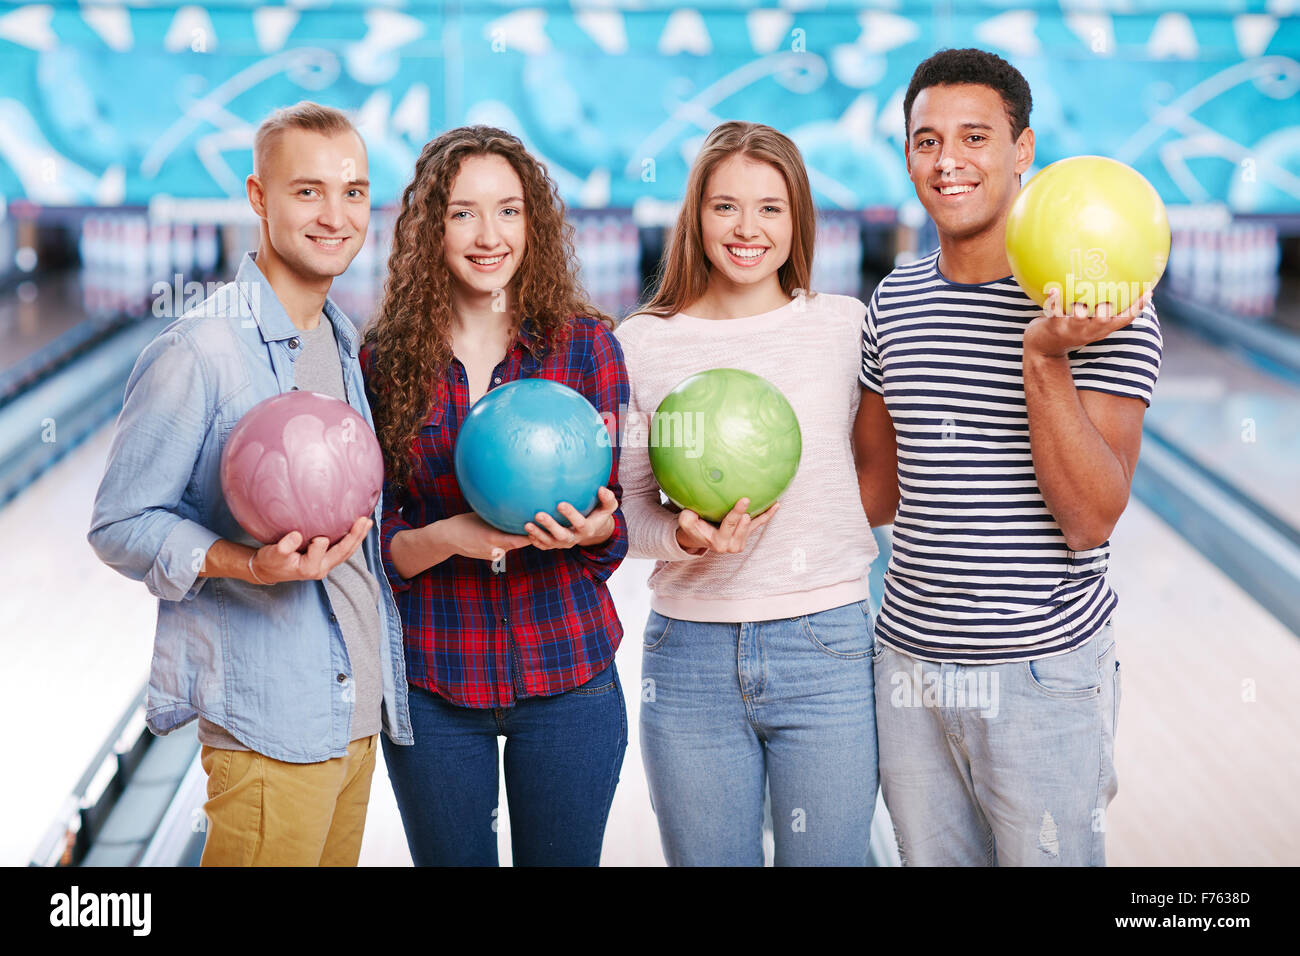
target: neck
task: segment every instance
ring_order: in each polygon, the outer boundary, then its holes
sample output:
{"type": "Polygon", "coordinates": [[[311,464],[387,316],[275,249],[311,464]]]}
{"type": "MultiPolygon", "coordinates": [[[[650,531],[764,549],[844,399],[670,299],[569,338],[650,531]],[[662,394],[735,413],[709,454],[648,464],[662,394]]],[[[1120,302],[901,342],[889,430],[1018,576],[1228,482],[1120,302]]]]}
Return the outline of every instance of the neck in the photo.
{"type": "Polygon", "coordinates": [[[266,278],[294,326],[301,330],[310,331],[317,327],[332,281],[332,277],[304,276],[290,268],[288,264],[276,254],[267,237],[263,223],[263,233],[256,257],[256,264],[266,278]]]}
{"type": "Polygon", "coordinates": [[[467,292],[455,287],[452,292],[453,336],[464,341],[483,342],[498,339],[508,334],[513,322],[510,291],[506,290],[506,309],[500,309],[500,298],[492,293],[467,292]]]}
{"type": "Polygon", "coordinates": [[[791,301],[782,289],[776,272],[759,283],[736,284],[715,270],[711,270],[708,287],[703,296],[688,308],[688,313],[697,317],[713,319],[728,319],[766,313],[782,307],[791,301]]]}
{"type": "Polygon", "coordinates": [[[1006,220],[1003,216],[988,231],[972,236],[959,238],[939,233],[940,253],[938,267],[941,274],[950,281],[962,284],[980,284],[994,281],[1011,275],[1011,269],[1005,248],[1005,230],[1006,220]]]}

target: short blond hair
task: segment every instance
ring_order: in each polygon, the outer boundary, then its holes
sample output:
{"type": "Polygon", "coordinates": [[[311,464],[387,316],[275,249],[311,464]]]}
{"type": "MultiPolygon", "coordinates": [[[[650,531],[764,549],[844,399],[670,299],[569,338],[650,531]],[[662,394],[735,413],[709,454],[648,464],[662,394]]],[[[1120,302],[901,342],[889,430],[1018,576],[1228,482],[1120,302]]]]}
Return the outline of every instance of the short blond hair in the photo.
{"type": "Polygon", "coordinates": [[[343,112],[335,108],[304,100],[292,106],[276,110],[260,124],[255,134],[253,149],[255,175],[261,175],[265,168],[271,149],[282,133],[289,129],[299,129],[329,135],[351,132],[357,135],[364,149],[364,141],[353,124],[343,112]]]}

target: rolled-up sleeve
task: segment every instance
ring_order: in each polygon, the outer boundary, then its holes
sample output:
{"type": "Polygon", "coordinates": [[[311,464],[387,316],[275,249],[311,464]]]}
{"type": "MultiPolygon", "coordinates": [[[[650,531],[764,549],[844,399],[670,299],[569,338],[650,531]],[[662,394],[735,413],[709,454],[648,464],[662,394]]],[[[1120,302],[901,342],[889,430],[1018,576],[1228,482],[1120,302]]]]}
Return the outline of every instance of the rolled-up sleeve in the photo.
{"type": "Polygon", "coordinates": [[[182,332],[164,332],[144,349],[130,375],[102,481],[95,498],[88,541],[101,561],[129,578],[143,581],[150,592],[162,600],[179,601],[195,597],[207,579],[199,577],[207,551],[220,536],[197,522],[182,517],[177,510],[192,476],[210,421],[212,405],[202,361],[182,332]]]}
{"type": "Polygon", "coordinates": [[[614,335],[597,322],[591,341],[590,360],[583,377],[585,396],[601,414],[609,431],[612,454],[612,465],[608,486],[620,503],[613,515],[615,528],[608,540],[592,546],[580,546],[574,549],[575,555],[598,581],[605,581],[626,557],[628,549],[628,531],[621,504],[623,496],[619,475],[621,444],[619,432],[630,398],[629,380],[621,347],[614,335]]]}
{"type": "Polygon", "coordinates": [[[399,506],[395,504],[397,496],[391,484],[387,480],[384,484],[380,534],[381,557],[385,573],[394,592],[404,592],[410,588],[411,582],[397,571],[392,558],[392,541],[399,532],[414,530],[411,524],[404,519],[399,506]]]}

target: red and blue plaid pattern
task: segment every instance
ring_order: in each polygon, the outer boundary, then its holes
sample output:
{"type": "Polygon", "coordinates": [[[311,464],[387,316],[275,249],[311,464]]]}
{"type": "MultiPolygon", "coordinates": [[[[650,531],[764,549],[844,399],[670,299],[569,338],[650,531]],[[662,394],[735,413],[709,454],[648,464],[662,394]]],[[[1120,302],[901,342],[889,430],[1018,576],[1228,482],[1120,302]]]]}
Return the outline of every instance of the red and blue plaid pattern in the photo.
{"type": "MultiPolygon", "coordinates": [[[[455,555],[408,581],[399,576],[391,561],[391,543],[396,534],[471,510],[454,476],[453,453],[458,432],[469,410],[468,384],[463,366],[454,358],[444,382],[447,399],[432,410],[413,446],[414,467],[403,496],[386,483],[381,525],[382,558],[403,621],[407,680],[462,707],[510,707],[521,697],[554,695],[583,684],[611,663],[623,632],[605,581],[627,554],[627,528],[621,508],[615,512],[615,534],[599,546],[542,551],[529,546],[506,553],[502,572],[493,572],[491,562],[455,555]]],[[[580,316],[572,322],[569,336],[553,351],[538,345],[539,358],[525,346],[535,335],[527,321],[504,360],[492,371],[490,389],[520,378],[545,378],[567,385],[585,396],[598,411],[621,423],[630,392],[622,351],[615,337],[598,321],[580,316]]],[[[613,435],[613,465],[608,485],[619,500],[617,426],[613,435]]],[[[369,352],[362,351],[363,370],[369,370],[369,352]]]]}

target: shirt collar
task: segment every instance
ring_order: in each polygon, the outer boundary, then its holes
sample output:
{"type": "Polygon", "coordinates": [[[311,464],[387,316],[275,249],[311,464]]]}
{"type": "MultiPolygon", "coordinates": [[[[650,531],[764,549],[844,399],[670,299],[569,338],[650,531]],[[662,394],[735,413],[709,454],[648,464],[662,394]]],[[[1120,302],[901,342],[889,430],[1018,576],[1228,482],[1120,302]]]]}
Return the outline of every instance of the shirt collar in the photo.
{"type": "MultiPolygon", "coordinates": [[[[246,252],[236,273],[237,287],[258,327],[263,340],[267,342],[285,340],[300,334],[301,330],[292,322],[271,285],[255,261],[256,252],[246,252]]],[[[335,334],[350,356],[356,358],[359,338],[356,328],[338,306],[327,296],[322,310],[333,325],[335,334]]]]}

